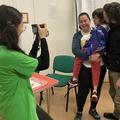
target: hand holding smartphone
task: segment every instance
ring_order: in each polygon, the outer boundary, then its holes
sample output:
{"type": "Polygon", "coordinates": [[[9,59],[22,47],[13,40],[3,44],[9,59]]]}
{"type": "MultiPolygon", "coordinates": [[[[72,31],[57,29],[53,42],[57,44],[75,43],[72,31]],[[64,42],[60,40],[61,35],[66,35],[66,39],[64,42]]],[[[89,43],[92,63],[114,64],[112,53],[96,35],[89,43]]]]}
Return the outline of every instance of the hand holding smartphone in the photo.
{"type": "MultiPolygon", "coordinates": [[[[39,25],[35,24],[30,25],[32,26],[32,30],[33,34],[37,34],[38,30],[38,26],[39,25]]],[[[39,24],[40,28],[45,28],[45,24],[39,24]]]]}
{"type": "Polygon", "coordinates": [[[43,38],[48,37],[49,33],[47,29],[47,28],[46,24],[38,24],[40,25],[36,24],[32,24],[32,30],[33,34],[36,34],[34,35],[39,34],[40,38],[43,38]]]}
{"type": "Polygon", "coordinates": [[[38,31],[40,38],[45,38],[49,36],[49,34],[46,24],[44,24],[44,27],[40,27],[42,26],[38,25],[38,31]]]}

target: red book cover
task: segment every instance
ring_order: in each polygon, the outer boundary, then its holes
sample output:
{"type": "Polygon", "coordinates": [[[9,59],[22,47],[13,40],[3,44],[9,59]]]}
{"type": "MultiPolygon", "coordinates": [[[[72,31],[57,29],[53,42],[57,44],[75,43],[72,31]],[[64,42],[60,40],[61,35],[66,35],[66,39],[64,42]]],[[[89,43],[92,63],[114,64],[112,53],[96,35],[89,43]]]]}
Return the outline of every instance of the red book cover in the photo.
{"type": "Polygon", "coordinates": [[[49,88],[57,84],[58,82],[58,80],[48,77],[44,75],[42,75],[38,73],[33,73],[30,79],[30,81],[32,88],[33,92],[39,92],[49,88]]]}

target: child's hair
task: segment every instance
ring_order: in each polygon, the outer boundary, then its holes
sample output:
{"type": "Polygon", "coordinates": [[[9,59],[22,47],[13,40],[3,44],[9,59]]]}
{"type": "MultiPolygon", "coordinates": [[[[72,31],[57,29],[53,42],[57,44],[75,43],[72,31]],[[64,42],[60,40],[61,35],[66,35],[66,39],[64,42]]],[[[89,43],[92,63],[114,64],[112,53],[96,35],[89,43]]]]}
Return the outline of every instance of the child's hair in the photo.
{"type": "Polygon", "coordinates": [[[20,47],[18,46],[19,38],[18,34],[17,29],[22,20],[22,15],[17,9],[10,6],[5,5],[1,5],[0,8],[0,44],[5,45],[8,49],[17,51],[25,53],[20,49],[20,47]]]}
{"type": "Polygon", "coordinates": [[[92,14],[92,17],[94,20],[95,16],[99,18],[100,23],[104,24],[105,22],[103,14],[103,9],[102,8],[98,8],[94,10],[92,14]]]}

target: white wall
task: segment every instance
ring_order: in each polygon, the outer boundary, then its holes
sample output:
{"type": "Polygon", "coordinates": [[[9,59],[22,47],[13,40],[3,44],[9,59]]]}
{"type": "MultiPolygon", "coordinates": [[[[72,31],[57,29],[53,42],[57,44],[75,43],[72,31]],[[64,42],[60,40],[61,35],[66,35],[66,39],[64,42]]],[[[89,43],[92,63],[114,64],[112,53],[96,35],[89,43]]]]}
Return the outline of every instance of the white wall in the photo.
{"type": "Polygon", "coordinates": [[[13,0],[0,0],[0,5],[3,4],[11,5],[12,7],[13,3],[13,0]]]}

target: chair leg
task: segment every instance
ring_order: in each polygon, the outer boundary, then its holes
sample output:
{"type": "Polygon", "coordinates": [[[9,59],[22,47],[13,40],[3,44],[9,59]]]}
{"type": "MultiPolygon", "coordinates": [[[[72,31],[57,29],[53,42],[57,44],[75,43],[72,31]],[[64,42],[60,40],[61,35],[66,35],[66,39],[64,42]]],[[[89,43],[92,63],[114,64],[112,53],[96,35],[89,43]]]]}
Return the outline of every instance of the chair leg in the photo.
{"type": "Polygon", "coordinates": [[[40,98],[39,105],[41,105],[43,98],[43,92],[40,92],[40,98]]]}
{"type": "Polygon", "coordinates": [[[52,86],[51,88],[53,96],[54,94],[54,90],[52,86]]]}
{"type": "Polygon", "coordinates": [[[67,92],[66,96],[67,94],[66,103],[66,113],[68,110],[68,108],[69,96],[70,85],[68,84],[67,92]]]}
{"type": "Polygon", "coordinates": [[[64,96],[65,98],[70,90],[71,89],[74,87],[70,87],[70,83],[69,85],[69,91],[67,90],[66,94],[64,96]]]}

